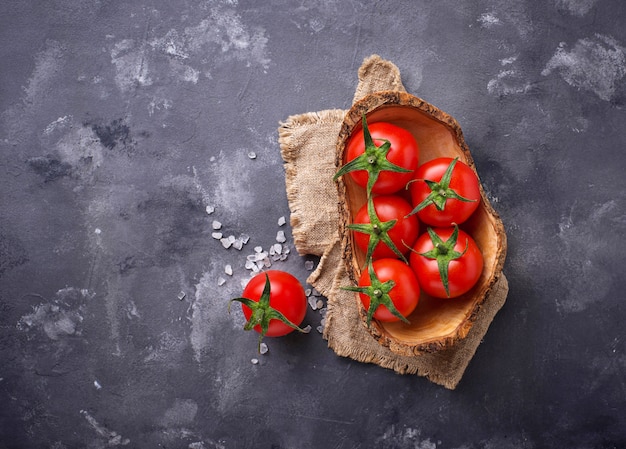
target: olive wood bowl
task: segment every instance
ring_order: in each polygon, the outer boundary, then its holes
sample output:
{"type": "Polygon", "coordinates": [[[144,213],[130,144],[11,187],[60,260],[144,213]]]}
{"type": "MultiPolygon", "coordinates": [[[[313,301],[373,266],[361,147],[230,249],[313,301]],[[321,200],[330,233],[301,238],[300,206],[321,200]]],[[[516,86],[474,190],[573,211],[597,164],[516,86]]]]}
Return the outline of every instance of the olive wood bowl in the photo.
{"type": "MultiPolygon", "coordinates": [[[[489,202],[481,185],[481,203],[470,219],[459,226],[475,238],[484,258],[484,269],[476,285],[468,292],[460,297],[440,299],[422,293],[417,307],[413,313],[407,317],[411,323],[371,321],[370,326],[366,324],[366,311],[361,302],[358,293],[354,295],[360,318],[371,334],[379,343],[400,355],[411,356],[435,352],[449,348],[467,335],[474,322],[481,307],[501,274],[506,254],[507,242],[503,223],[489,202]]],[[[458,123],[453,117],[421,99],[408,93],[393,91],[384,91],[371,94],[356,102],[346,114],[338,136],[336,151],[336,164],[338,169],[344,162],[344,151],[349,137],[355,132],[362,132],[362,115],[366,114],[368,124],[380,121],[386,121],[411,131],[419,146],[419,164],[438,157],[458,157],[476,172],[475,165],[458,123]]],[[[347,174],[337,181],[339,204],[339,234],[342,240],[343,258],[350,280],[356,285],[364,267],[365,255],[353,242],[353,233],[347,227],[367,198],[365,190],[354,182],[347,174]]],[[[420,232],[425,232],[425,225],[420,222],[420,232]]]]}

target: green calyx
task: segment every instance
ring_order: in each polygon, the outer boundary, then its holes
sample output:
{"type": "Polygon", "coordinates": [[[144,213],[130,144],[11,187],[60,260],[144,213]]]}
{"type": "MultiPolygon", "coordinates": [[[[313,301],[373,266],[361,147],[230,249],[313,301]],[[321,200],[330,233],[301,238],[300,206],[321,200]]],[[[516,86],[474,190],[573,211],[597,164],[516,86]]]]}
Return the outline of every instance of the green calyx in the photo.
{"type": "Polygon", "coordinates": [[[385,222],[381,221],[376,212],[374,206],[373,199],[370,195],[367,200],[367,210],[370,223],[349,224],[347,227],[354,231],[364,233],[369,235],[369,239],[367,251],[365,259],[366,264],[370,262],[374,251],[378,244],[382,242],[388,246],[398,257],[406,263],[406,259],[402,253],[394,243],[388,233],[398,221],[394,219],[385,222]]]}
{"type": "Polygon", "coordinates": [[[371,285],[361,287],[355,286],[341,287],[345,290],[361,293],[370,297],[370,303],[367,312],[366,324],[370,326],[371,321],[376,310],[380,305],[384,306],[395,316],[405,323],[409,324],[409,321],[396,308],[389,294],[396,284],[392,279],[385,282],[381,282],[374,271],[373,265],[370,261],[368,264],[368,271],[371,285]]]}
{"type": "Polygon", "coordinates": [[[456,199],[463,202],[475,202],[476,200],[463,197],[449,187],[453,170],[459,158],[457,157],[449,164],[440,181],[436,182],[429,180],[424,180],[432,192],[420,203],[415,207],[409,215],[414,214],[432,204],[440,211],[445,210],[446,201],[449,199],[456,199]]]}
{"type": "Polygon", "coordinates": [[[449,298],[449,279],[448,277],[449,265],[452,260],[458,259],[464,255],[468,248],[468,241],[466,241],[465,248],[462,253],[459,252],[453,249],[457,243],[459,230],[458,225],[454,224],[454,230],[449,238],[445,242],[429,227],[427,230],[434,248],[424,253],[418,253],[422,256],[437,261],[438,268],[441,279],[447,295],[449,298]]]}
{"type": "Polygon", "coordinates": [[[248,307],[252,312],[250,317],[244,326],[244,330],[248,331],[254,329],[255,326],[259,325],[261,330],[258,343],[258,350],[260,354],[261,343],[269,328],[270,320],[276,319],[300,332],[306,332],[292,322],[279,311],[270,306],[270,300],[271,286],[268,274],[265,274],[266,279],[263,292],[258,302],[247,298],[240,297],[231,299],[228,304],[228,308],[229,314],[232,302],[236,301],[241,303],[248,307]]]}
{"type": "Polygon", "coordinates": [[[365,114],[363,114],[362,119],[365,147],[364,151],[361,155],[350,161],[341,167],[334,176],[333,181],[347,173],[360,170],[364,170],[368,172],[368,180],[366,188],[367,195],[370,196],[374,185],[382,171],[387,171],[403,173],[407,173],[412,171],[394,164],[387,159],[387,155],[391,147],[391,143],[387,140],[379,147],[375,145],[368,128],[365,114]]]}

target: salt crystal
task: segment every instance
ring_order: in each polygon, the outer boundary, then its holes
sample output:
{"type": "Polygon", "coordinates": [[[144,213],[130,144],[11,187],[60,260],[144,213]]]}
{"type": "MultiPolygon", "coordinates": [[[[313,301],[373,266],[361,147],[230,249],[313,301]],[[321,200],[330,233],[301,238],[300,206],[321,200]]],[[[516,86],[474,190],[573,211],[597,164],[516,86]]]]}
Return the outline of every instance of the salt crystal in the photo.
{"type": "Polygon", "coordinates": [[[323,301],[318,299],[316,303],[317,309],[321,309],[323,307],[324,303],[323,301]]]}
{"type": "Polygon", "coordinates": [[[253,266],[255,266],[254,262],[250,260],[246,260],[245,264],[245,268],[249,270],[252,269],[253,266]]]}
{"type": "Polygon", "coordinates": [[[255,152],[252,151],[248,153],[248,157],[251,159],[256,159],[256,157],[257,157],[255,152]]]}
{"type": "Polygon", "coordinates": [[[312,290],[312,295],[317,296],[321,296],[321,293],[314,288],[312,290]]]}
{"type": "Polygon", "coordinates": [[[281,254],[283,249],[282,245],[279,243],[277,243],[273,245],[274,250],[276,254],[281,254]]]}
{"type": "Polygon", "coordinates": [[[206,213],[210,215],[211,214],[215,211],[215,207],[210,205],[207,205],[205,209],[206,213]]]}
{"type": "Polygon", "coordinates": [[[241,240],[243,244],[247,244],[250,238],[251,237],[246,234],[241,234],[240,236],[240,240],[241,240]]]}
{"type": "Polygon", "coordinates": [[[314,262],[309,260],[307,260],[304,265],[306,270],[310,271],[313,270],[314,266],[314,262]]]}
{"type": "Polygon", "coordinates": [[[231,247],[232,246],[232,242],[227,238],[221,238],[220,241],[221,242],[223,247],[227,249],[231,247]]]}
{"type": "Polygon", "coordinates": [[[222,223],[216,220],[215,219],[212,223],[212,227],[214,230],[218,230],[221,229],[222,225],[222,223]]]}
{"type": "Polygon", "coordinates": [[[316,298],[312,297],[309,297],[308,299],[308,303],[312,310],[317,310],[317,302],[316,298]]]}
{"type": "Polygon", "coordinates": [[[227,275],[232,276],[233,274],[233,270],[231,265],[230,264],[226,264],[228,265],[225,265],[225,272],[227,275]]]}
{"type": "Polygon", "coordinates": [[[284,231],[283,232],[282,230],[277,232],[276,241],[280,243],[282,243],[286,242],[286,239],[284,231]]]}
{"type": "Polygon", "coordinates": [[[230,235],[229,234],[228,239],[232,245],[236,240],[236,239],[234,235],[230,235]]]}
{"type": "Polygon", "coordinates": [[[218,286],[221,286],[225,284],[226,280],[224,278],[220,277],[219,277],[217,282],[218,286]]]}
{"type": "Polygon", "coordinates": [[[241,250],[243,247],[243,242],[239,239],[238,239],[234,241],[232,246],[236,249],[239,250],[241,250]]]}
{"type": "Polygon", "coordinates": [[[251,362],[253,365],[257,365],[259,362],[259,360],[255,358],[253,358],[252,357],[251,362]]]}
{"type": "Polygon", "coordinates": [[[213,238],[218,240],[222,239],[223,235],[221,232],[214,232],[211,234],[213,238]]]}
{"type": "Polygon", "coordinates": [[[316,326],[318,327],[316,328],[319,333],[322,334],[323,332],[323,327],[321,324],[320,326],[316,326]]]}
{"type": "Polygon", "coordinates": [[[311,295],[312,291],[310,288],[308,288],[305,290],[305,294],[307,297],[311,295]]]}
{"type": "Polygon", "coordinates": [[[177,296],[177,298],[181,301],[186,297],[186,293],[183,291],[181,291],[177,296]]]}
{"type": "Polygon", "coordinates": [[[269,350],[267,345],[266,344],[262,342],[260,345],[259,352],[262,354],[266,354],[268,351],[269,350]]]}
{"type": "Polygon", "coordinates": [[[286,220],[284,216],[281,216],[278,220],[278,226],[282,226],[286,224],[286,220]]]}
{"type": "Polygon", "coordinates": [[[285,261],[287,259],[288,255],[286,254],[282,254],[281,256],[280,254],[279,260],[281,261],[285,261]]]}
{"type": "Polygon", "coordinates": [[[302,329],[304,333],[310,333],[311,329],[312,329],[311,325],[308,325],[302,329]]]}
{"type": "Polygon", "coordinates": [[[263,250],[261,246],[256,246],[254,249],[255,252],[257,253],[261,253],[263,250]]]}

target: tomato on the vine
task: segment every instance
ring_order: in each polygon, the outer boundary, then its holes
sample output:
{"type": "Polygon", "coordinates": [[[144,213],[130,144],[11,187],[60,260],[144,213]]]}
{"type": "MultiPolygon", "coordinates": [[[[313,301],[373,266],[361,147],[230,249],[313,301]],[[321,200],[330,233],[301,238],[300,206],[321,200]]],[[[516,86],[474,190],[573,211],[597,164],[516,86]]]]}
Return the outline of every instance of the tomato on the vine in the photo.
{"type": "Polygon", "coordinates": [[[419,147],[414,137],[408,130],[387,122],[375,122],[368,125],[363,116],[363,130],[352,134],[347,143],[344,156],[344,166],[338,172],[336,177],[348,173],[358,185],[368,190],[368,193],[385,194],[391,194],[405,188],[408,182],[413,178],[413,174],[418,165],[419,147]]]}
{"type": "Polygon", "coordinates": [[[381,195],[373,198],[373,205],[376,216],[371,220],[369,208],[367,203],[358,210],[349,228],[354,230],[354,239],[356,244],[362,251],[367,252],[374,246],[371,255],[373,259],[390,258],[398,258],[399,254],[406,255],[416,239],[419,231],[419,223],[416,215],[409,215],[412,209],[408,201],[397,195],[381,195]],[[397,250],[396,252],[389,246],[389,240],[397,250]]]}
{"type": "Polygon", "coordinates": [[[307,309],[307,302],[304,289],[298,279],[289,273],[278,270],[269,270],[253,276],[244,289],[241,297],[232,299],[229,303],[229,308],[233,300],[241,303],[244,315],[247,320],[243,330],[249,330],[253,329],[260,334],[259,346],[263,337],[275,337],[287,335],[295,330],[303,332],[298,326],[303,322],[307,309]]]}
{"type": "Polygon", "coordinates": [[[455,226],[444,228],[430,228],[417,239],[410,256],[410,265],[417,277],[420,286],[423,291],[431,296],[441,298],[451,298],[459,296],[469,291],[477,282],[481,275],[484,263],[483,256],[474,239],[464,231],[455,226]]]}
{"type": "Polygon", "coordinates": [[[368,313],[368,325],[372,318],[385,322],[402,321],[408,322],[406,317],[412,313],[418,304],[420,293],[420,287],[414,273],[408,265],[397,259],[379,259],[368,265],[368,269],[363,271],[356,287],[347,287],[346,289],[359,292],[360,299],[368,313]]]}
{"type": "Polygon", "coordinates": [[[467,220],[479,205],[480,197],[479,180],[474,171],[467,165],[456,158],[441,157],[426,162],[419,166],[410,185],[410,189],[414,213],[416,212],[420,221],[431,226],[444,227],[451,226],[455,223],[460,224],[467,220]]]}

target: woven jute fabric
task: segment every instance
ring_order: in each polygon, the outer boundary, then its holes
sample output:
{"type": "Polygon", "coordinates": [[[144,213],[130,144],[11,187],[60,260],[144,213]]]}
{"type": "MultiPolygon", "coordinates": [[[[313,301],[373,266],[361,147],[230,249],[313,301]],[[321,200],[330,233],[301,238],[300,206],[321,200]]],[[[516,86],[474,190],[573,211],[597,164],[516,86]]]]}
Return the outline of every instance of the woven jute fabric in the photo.
{"type": "MultiPolygon", "coordinates": [[[[279,142],[285,166],[286,189],[290,210],[290,220],[295,246],[299,254],[320,256],[320,262],[306,281],[313,286],[329,300],[323,335],[331,349],[338,355],[366,363],[373,363],[401,374],[414,374],[426,377],[431,381],[450,389],[456,388],[495,315],[505,302],[508,291],[506,276],[501,275],[483,304],[474,323],[467,336],[452,347],[435,353],[409,357],[396,354],[380,344],[371,336],[361,321],[353,293],[340,288],[351,284],[342,256],[343,252],[339,231],[338,195],[333,177],[337,169],[335,165],[336,142],[346,111],[340,108],[289,116],[278,128],[279,142]]],[[[386,90],[405,91],[398,67],[377,55],[372,55],[364,60],[358,71],[358,82],[353,102],[371,93],[386,90]]]]}

